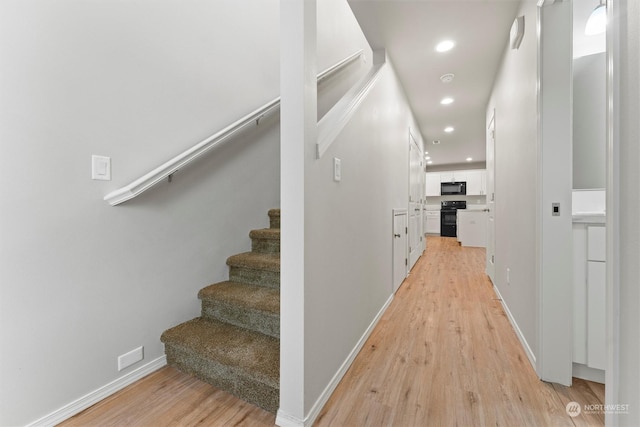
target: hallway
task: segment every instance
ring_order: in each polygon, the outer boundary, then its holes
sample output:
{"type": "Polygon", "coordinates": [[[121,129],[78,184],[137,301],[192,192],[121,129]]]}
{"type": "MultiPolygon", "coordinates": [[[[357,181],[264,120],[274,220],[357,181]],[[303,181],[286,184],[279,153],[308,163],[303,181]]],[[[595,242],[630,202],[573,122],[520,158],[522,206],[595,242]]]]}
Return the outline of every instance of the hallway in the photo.
{"type": "Polygon", "coordinates": [[[318,418],[315,426],[450,426],[454,425],[547,426],[576,425],[604,425],[604,416],[582,414],[572,420],[565,411],[566,404],[574,400],[581,404],[601,404],[604,399],[604,386],[577,379],[570,388],[539,381],[516,337],[484,271],[485,249],[460,247],[455,238],[428,237],[426,251],[397,293],[394,300],[318,418]]]}
{"type": "MultiPolygon", "coordinates": [[[[496,425],[501,426],[567,426],[604,425],[603,414],[581,414],[572,419],[565,411],[566,404],[574,400],[582,405],[603,403],[604,386],[579,380],[570,388],[539,381],[529,363],[484,272],[484,249],[460,247],[454,238],[428,237],[426,251],[397,293],[395,298],[314,424],[318,427],[395,426],[399,427],[496,425]]],[[[182,426],[273,425],[274,415],[246,403],[171,368],[165,367],[62,424],[66,426],[182,426]]]]}

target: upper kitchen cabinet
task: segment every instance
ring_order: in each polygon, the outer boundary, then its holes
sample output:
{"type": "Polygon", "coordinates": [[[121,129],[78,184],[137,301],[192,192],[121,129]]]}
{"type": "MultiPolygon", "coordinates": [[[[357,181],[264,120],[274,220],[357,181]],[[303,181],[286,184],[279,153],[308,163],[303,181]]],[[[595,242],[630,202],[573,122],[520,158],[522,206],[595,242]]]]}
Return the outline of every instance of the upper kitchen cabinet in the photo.
{"type": "Polygon", "coordinates": [[[426,173],[425,187],[426,191],[426,196],[441,196],[441,188],[440,173],[434,172],[436,173],[426,173]]]}
{"type": "Polygon", "coordinates": [[[445,171],[440,173],[440,183],[453,182],[467,182],[467,171],[445,171]]]}
{"type": "Polygon", "coordinates": [[[486,170],[470,170],[466,172],[467,191],[467,195],[486,195],[486,170]]]}

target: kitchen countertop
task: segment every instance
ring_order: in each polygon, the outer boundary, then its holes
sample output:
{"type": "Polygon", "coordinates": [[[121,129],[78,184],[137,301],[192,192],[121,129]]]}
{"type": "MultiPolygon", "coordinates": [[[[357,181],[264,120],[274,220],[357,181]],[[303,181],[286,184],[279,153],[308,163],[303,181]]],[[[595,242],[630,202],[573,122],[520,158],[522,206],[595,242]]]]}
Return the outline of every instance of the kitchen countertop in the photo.
{"type": "Polygon", "coordinates": [[[465,211],[470,212],[482,212],[486,210],[486,205],[473,205],[468,204],[466,209],[465,210],[465,211]]]}
{"type": "Polygon", "coordinates": [[[593,224],[605,224],[606,220],[606,214],[603,212],[577,212],[572,214],[572,223],[593,224]]]}

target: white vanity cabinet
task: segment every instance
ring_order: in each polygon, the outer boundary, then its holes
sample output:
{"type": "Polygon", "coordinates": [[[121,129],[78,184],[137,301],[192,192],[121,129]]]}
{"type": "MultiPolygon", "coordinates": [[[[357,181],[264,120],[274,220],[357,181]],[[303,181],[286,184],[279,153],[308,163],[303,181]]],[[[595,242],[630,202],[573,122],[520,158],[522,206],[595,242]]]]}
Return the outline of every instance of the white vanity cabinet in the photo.
{"type": "Polygon", "coordinates": [[[606,272],[605,255],[606,251],[605,240],[605,226],[589,226],[587,228],[587,365],[593,368],[605,370],[606,366],[606,308],[605,304],[606,290],[606,272]]]}
{"type": "Polygon", "coordinates": [[[573,350],[574,376],[596,381],[604,376],[606,365],[606,308],[605,304],[606,290],[606,250],[605,239],[606,233],[604,224],[586,223],[573,223],[574,254],[573,259],[574,283],[574,341],[573,350]]]}

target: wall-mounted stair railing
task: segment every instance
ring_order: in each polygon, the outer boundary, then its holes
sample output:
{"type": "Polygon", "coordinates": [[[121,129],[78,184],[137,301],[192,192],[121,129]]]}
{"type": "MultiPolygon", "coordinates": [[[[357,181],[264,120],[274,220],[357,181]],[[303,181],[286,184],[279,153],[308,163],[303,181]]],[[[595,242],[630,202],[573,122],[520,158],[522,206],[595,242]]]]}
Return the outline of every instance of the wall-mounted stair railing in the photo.
{"type": "MultiPolygon", "coordinates": [[[[225,142],[231,137],[250,125],[259,125],[260,119],[279,110],[280,106],[280,97],[278,97],[245,116],[183,152],[127,185],[109,193],[104,198],[110,205],[114,206],[134,198],[163,180],[168,178],[179,170],[211,150],[225,142]]],[[[326,70],[318,74],[318,83],[336,73],[357,59],[363,54],[363,50],[359,50],[326,70]]]]}

